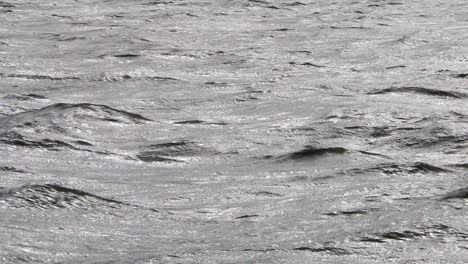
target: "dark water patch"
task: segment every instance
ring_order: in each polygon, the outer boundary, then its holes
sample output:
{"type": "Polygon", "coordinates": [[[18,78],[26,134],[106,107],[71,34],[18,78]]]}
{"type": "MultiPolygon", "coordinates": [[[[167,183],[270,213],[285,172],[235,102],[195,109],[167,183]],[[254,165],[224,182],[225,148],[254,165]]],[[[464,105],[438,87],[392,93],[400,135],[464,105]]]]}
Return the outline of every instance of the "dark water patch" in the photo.
{"type": "Polygon", "coordinates": [[[351,210],[337,211],[326,213],[325,214],[325,215],[330,216],[337,216],[342,215],[346,216],[359,215],[365,215],[370,213],[374,211],[378,211],[380,209],[376,208],[372,208],[368,209],[361,209],[351,210]]]}
{"type": "Polygon", "coordinates": [[[10,3],[2,1],[0,1],[0,7],[5,8],[12,8],[16,7],[16,6],[10,3]]]}
{"type": "Polygon", "coordinates": [[[460,73],[462,74],[457,74],[453,76],[456,78],[460,78],[467,79],[468,77],[468,73],[460,73]]]}
{"type": "Polygon", "coordinates": [[[52,14],[51,17],[55,17],[67,19],[73,19],[73,17],[71,16],[62,15],[56,14],[52,14]]]}
{"type": "Polygon", "coordinates": [[[468,169],[468,163],[461,163],[459,164],[453,164],[450,166],[458,168],[468,169]]]}
{"type": "Polygon", "coordinates": [[[379,243],[385,243],[395,241],[409,241],[419,239],[454,239],[458,241],[465,241],[468,237],[468,233],[463,232],[457,229],[451,227],[444,224],[433,224],[431,225],[421,226],[414,229],[415,230],[392,231],[377,233],[373,235],[369,236],[364,236],[358,239],[358,240],[362,242],[379,243]]]}
{"type": "Polygon", "coordinates": [[[272,248],[258,249],[246,248],[248,249],[244,249],[240,251],[249,252],[258,252],[265,253],[274,251],[278,251],[280,249],[272,248]]]}
{"type": "Polygon", "coordinates": [[[289,6],[303,6],[307,5],[301,2],[296,1],[296,2],[289,3],[285,3],[282,5],[289,6]]]}
{"type": "Polygon", "coordinates": [[[82,26],[86,26],[91,24],[91,22],[70,22],[66,24],[69,24],[67,25],[82,26]]]}
{"type": "Polygon", "coordinates": [[[445,195],[441,198],[441,200],[458,199],[468,199],[468,187],[464,187],[466,188],[461,188],[450,192],[445,195]]]}
{"type": "Polygon", "coordinates": [[[297,151],[285,156],[284,159],[287,160],[302,160],[313,159],[327,155],[341,155],[346,153],[349,151],[346,149],[341,147],[337,147],[319,148],[311,146],[306,146],[304,149],[297,151]]]}
{"type": "Polygon", "coordinates": [[[87,192],[75,189],[69,188],[54,184],[45,184],[43,185],[27,185],[17,188],[0,190],[0,202],[12,208],[29,208],[52,209],[96,209],[104,207],[109,208],[119,208],[128,204],[115,200],[98,196],[87,192]]]}
{"type": "Polygon", "coordinates": [[[85,37],[65,37],[67,38],[63,38],[57,39],[58,41],[65,42],[80,40],[84,40],[88,39],[85,37]]]}
{"type": "Polygon", "coordinates": [[[26,256],[25,256],[24,252],[22,255],[21,253],[13,255],[3,252],[0,258],[1,262],[7,264],[21,264],[19,263],[28,264],[32,264],[30,263],[39,264],[45,264],[50,263],[50,261],[39,259],[38,257],[26,256]]]}
{"type": "MultiPolygon", "coordinates": [[[[307,54],[307,55],[312,53],[311,51],[303,50],[293,50],[295,51],[291,51],[288,53],[297,54],[295,53],[302,54],[307,54]]],[[[294,61],[293,63],[295,63],[294,61]]]]}
{"type": "Polygon", "coordinates": [[[385,243],[386,241],[384,239],[376,237],[363,237],[358,240],[362,242],[379,243],[385,243]]]}
{"type": "Polygon", "coordinates": [[[459,121],[464,122],[468,122],[468,114],[462,113],[455,111],[450,111],[449,113],[459,121]]]}
{"type": "Polygon", "coordinates": [[[401,138],[394,141],[405,147],[427,148],[430,147],[444,145],[455,145],[460,144],[466,143],[468,139],[468,135],[435,135],[427,137],[417,137],[419,136],[401,138]]]}
{"type": "Polygon", "coordinates": [[[147,162],[183,162],[178,158],[184,157],[188,157],[210,155],[219,154],[219,152],[211,148],[206,147],[202,144],[197,142],[186,140],[179,140],[181,141],[167,142],[159,143],[150,145],[143,147],[145,149],[136,156],[141,160],[147,162]]]}
{"type": "Polygon", "coordinates": [[[284,32],[287,31],[292,31],[295,29],[284,28],[281,28],[273,30],[274,31],[284,32]]]}
{"type": "Polygon", "coordinates": [[[366,7],[376,7],[374,8],[381,7],[385,7],[386,5],[395,6],[403,5],[403,3],[399,2],[393,2],[379,1],[378,5],[377,3],[370,4],[366,7]]]}
{"type": "Polygon", "coordinates": [[[27,173],[27,171],[11,166],[0,166],[0,171],[6,172],[23,173],[27,173]]]}
{"type": "Polygon", "coordinates": [[[211,82],[207,82],[203,83],[206,85],[221,86],[226,86],[229,84],[227,83],[221,82],[209,81],[211,82]]]}
{"type": "Polygon", "coordinates": [[[367,151],[357,150],[357,152],[370,156],[375,156],[384,158],[389,159],[391,158],[387,156],[382,154],[371,152],[367,151]]]}
{"type": "Polygon", "coordinates": [[[86,103],[79,103],[75,104],[65,103],[58,103],[38,110],[38,112],[60,112],[72,110],[77,111],[87,110],[93,113],[93,117],[102,120],[115,122],[130,121],[133,123],[140,123],[152,120],[144,117],[139,114],[117,109],[106,105],[86,103]],[[105,117],[99,113],[106,113],[109,117],[105,117]]]}
{"type": "Polygon", "coordinates": [[[376,138],[388,136],[392,134],[392,132],[391,128],[387,126],[375,127],[366,127],[358,126],[354,126],[352,127],[344,127],[345,131],[346,130],[369,132],[369,136],[376,138]],[[371,130],[370,132],[368,131],[371,130]]]}
{"type": "Polygon", "coordinates": [[[131,81],[129,80],[138,81],[179,81],[179,79],[174,78],[170,77],[158,76],[133,76],[129,74],[123,74],[121,75],[106,75],[93,78],[91,78],[91,81],[104,82],[112,82],[131,81]]]}
{"type": "Polygon", "coordinates": [[[76,140],[73,142],[79,145],[86,146],[92,146],[94,145],[86,141],[82,140],[76,140]]]}
{"type": "Polygon", "coordinates": [[[416,231],[412,231],[407,230],[403,231],[392,231],[379,234],[377,234],[374,236],[366,236],[359,239],[359,241],[363,242],[380,243],[384,243],[393,240],[405,241],[418,238],[424,238],[427,234],[416,231]]]}
{"type": "Polygon", "coordinates": [[[250,214],[248,215],[243,215],[235,218],[235,219],[239,219],[254,218],[259,217],[259,215],[255,214],[250,214]]]}
{"type": "Polygon", "coordinates": [[[304,251],[309,252],[324,253],[336,255],[351,255],[352,253],[348,250],[342,248],[332,247],[314,247],[316,248],[308,247],[299,247],[291,249],[294,251],[304,251]]]}
{"type": "Polygon", "coordinates": [[[173,123],[175,124],[203,124],[206,122],[202,120],[187,120],[185,121],[179,121],[173,123]]]}
{"type": "Polygon", "coordinates": [[[260,100],[260,98],[252,95],[251,93],[247,93],[247,94],[241,97],[237,98],[235,98],[235,101],[238,102],[243,102],[256,101],[260,100]]]}
{"type": "Polygon", "coordinates": [[[416,127],[395,127],[383,126],[380,126],[376,127],[368,127],[366,128],[371,129],[369,136],[375,138],[390,136],[394,134],[398,134],[405,131],[410,131],[419,130],[422,128],[416,127]]]}
{"type": "Polygon", "coordinates": [[[390,69],[401,68],[405,68],[408,66],[402,65],[397,65],[395,66],[391,66],[384,68],[386,69],[390,69]]]}
{"type": "Polygon", "coordinates": [[[432,165],[426,163],[418,162],[416,163],[410,167],[409,171],[411,172],[415,171],[420,172],[430,172],[441,173],[450,172],[452,171],[442,168],[432,165]]]}
{"type": "Polygon", "coordinates": [[[296,62],[292,61],[294,62],[289,62],[290,65],[297,65],[306,66],[320,68],[325,68],[325,66],[309,62],[305,62],[301,63],[296,62]]]}
{"type": "Polygon", "coordinates": [[[380,235],[381,237],[385,239],[398,240],[406,240],[410,239],[423,237],[426,234],[414,231],[403,231],[401,232],[387,232],[380,235]]]}
{"type": "Polygon", "coordinates": [[[174,2],[172,1],[153,1],[146,3],[142,3],[142,5],[165,5],[174,4],[174,2]]]}
{"type": "Polygon", "coordinates": [[[247,0],[246,2],[258,4],[270,4],[270,2],[262,0],[247,0]]]}
{"type": "Polygon", "coordinates": [[[152,155],[174,157],[172,156],[184,157],[200,155],[207,154],[217,154],[218,152],[212,149],[206,147],[202,144],[197,142],[186,140],[179,140],[181,141],[168,142],[153,144],[145,147],[152,155]]]}
{"type": "Polygon", "coordinates": [[[142,161],[147,162],[160,162],[179,163],[183,161],[181,161],[176,159],[165,157],[163,157],[154,153],[151,151],[144,151],[137,154],[137,158],[142,161]]]}
{"type": "Polygon", "coordinates": [[[459,92],[451,91],[447,91],[435,89],[433,89],[421,87],[406,86],[404,87],[392,87],[381,90],[369,92],[366,94],[373,95],[381,94],[396,93],[412,93],[426,95],[441,97],[445,97],[459,99],[467,98],[468,96],[467,94],[459,92]]]}
{"type": "Polygon", "coordinates": [[[180,121],[174,122],[174,124],[181,125],[215,125],[224,126],[229,124],[222,122],[211,122],[195,119],[197,120],[190,120],[180,121]]]}
{"type": "Polygon", "coordinates": [[[75,76],[71,76],[57,77],[48,75],[32,74],[8,74],[0,73],[0,78],[16,78],[20,79],[37,80],[43,80],[56,81],[75,80],[80,80],[80,78],[75,76]]]}
{"type": "Polygon", "coordinates": [[[370,28],[362,26],[330,26],[331,29],[367,29],[365,30],[369,29],[370,29],[370,28]]]}
{"type": "Polygon", "coordinates": [[[268,197],[282,197],[283,195],[277,193],[266,191],[260,191],[253,194],[257,196],[268,197]]]}
{"type": "Polygon", "coordinates": [[[137,54],[133,54],[127,53],[129,54],[123,54],[113,55],[113,57],[118,58],[136,58],[142,56],[137,54]]]}

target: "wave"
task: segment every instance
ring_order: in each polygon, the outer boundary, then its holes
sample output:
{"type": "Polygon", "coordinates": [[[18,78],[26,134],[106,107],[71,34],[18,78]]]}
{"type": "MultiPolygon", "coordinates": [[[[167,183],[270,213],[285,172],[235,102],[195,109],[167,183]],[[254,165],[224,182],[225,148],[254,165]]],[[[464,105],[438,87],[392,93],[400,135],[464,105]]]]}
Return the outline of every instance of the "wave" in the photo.
{"type": "Polygon", "coordinates": [[[3,99],[13,100],[22,101],[27,101],[44,99],[48,99],[47,97],[37,94],[20,94],[22,95],[14,94],[10,94],[5,96],[4,95],[3,99]]]}
{"type": "Polygon", "coordinates": [[[192,120],[178,121],[174,122],[174,124],[181,125],[216,125],[223,126],[228,125],[227,123],[223,122],[211,122],[202,120],[194,119],[196,120],[192,120]]]}
{"type": "Polygon", "coordinates": [[[79,103],[75,104],[65,103],[57,103],[40,109],[27,111],[0,118],[0,131],[7,131],[17,127],[25,127],[36,128],[42,126],[44,126],[55,131],[64,132],[64,128],[71,120],[76,122],[80,121],[83,122],[90,121],[90,119],[115,123],[127,123],[138,124],[150,121],[150,119],[144,117],[139,114],[129,112],[110,107],[105,105],[86,103],[79,103]]]}
{"type": "Polygon", "coordinates": [[[353,175],[354,174],[373,173],[378,172],[388,174],[403,174],[426,173],[438,173],[451,172],[450,170],[429,164],[421,162],[416,162],[412,163],[403,164],[393,163],[385,163],[381,164],[368,168],[361,168],[348,170],[343,174],[349,174],[353,175]]]}
{"type": "Polygon", "coordinates": [[[27,171],[11,166],[0,166],[0,171],[6,172],[23,173],[27,173],[27,171]]]}
{"type": "Polygon", "coordinates": [[[56,81],[75,80],[80,80],[80,78],[76,76],[55,76],[39,74],[10,74],[0,73],[0,78],[14,78],[32,80],[43,80],[56,81]]]}
{"type": "Polygon", "coordinates": [[[72,145],[60,140],[55,140],[47,138],[35,141],[36,140],[30,140],[26,139],[21,135],[17,133],[13,132],[9,132],[2,135],[0,142],[4,144],[23,147],[36,148],[55,151],[66,149],[79,150],[72,145]]]}
{"type": "Polygon", "coordinates": [[[433,89],[421,87],[405,86],[406,87],[392,87],[381,90],[369,92],[366,94],[373,95],[381,94],[396,93],[412,93],[426,95],[451,98],[460,99],[468,98],[468,94],[452,91],[447,91],[435,89],[433,89]]]}
{"type": "Polygon", "coordinates": [[[147,162],[182,162],[177,158],[184,157],[188,157],[209,155],[218,154],[219,152],[213,149],[206,147],[201,143],[185,140],[179,140],[181,141],[167,142],[149,145],[144,147],[145,150],[140,152],[137,156],[140,160],[147,162]]]}
{"type": "Polygon", "coordinates": [[[26,185],[18,188],[6,189],[0,189],[0,204],[5,204],[9,207],[16,208],[29,208],[52,209],[88,209],[111,208],[115,209],[124,206],[128,206],[129,204],[115,200],[98,196],[84,191],[65,187],[55,184],[46,184],[42,185],[26,185]]]}
{"type": "Polygon", "coordinates": [[[468,199],[468,187],[464,187],[466,188],[461,188],[450,192],[445,195],[441,198],[441,200],[458,199],[468,199]]]}
{"type": "Polygon", "coordinates": [[[413,230],[407,230],[389,231],[378,233],[368,236],[364,236],[358,239],[358,240],[362,242],[381,243],[385,243],[395,241],[408,241],[420,239],[454,239],[460,241],[464,241],[468,238],[468,234],[444,224],[432,224],[434,225],[422,226],[417,228],[413,230]]]}
{"type": "MultiPolygon", "coordinates": [[[[308,145],[301,150],[286,155],[280,156],[280,161],[287,161],[291,160],[294,161],[313,160],[321,157],[332,156],[336,156],[353,153],[358,153],[370,156],[377,156],[385,158],[389,158],[384,155],[376,153],[366,151],[358,150],[351,150],[341,147],[317,147],[308,145]]],[[[271,156],[267,156],[266,158],[271,158],[271,156]]]]}

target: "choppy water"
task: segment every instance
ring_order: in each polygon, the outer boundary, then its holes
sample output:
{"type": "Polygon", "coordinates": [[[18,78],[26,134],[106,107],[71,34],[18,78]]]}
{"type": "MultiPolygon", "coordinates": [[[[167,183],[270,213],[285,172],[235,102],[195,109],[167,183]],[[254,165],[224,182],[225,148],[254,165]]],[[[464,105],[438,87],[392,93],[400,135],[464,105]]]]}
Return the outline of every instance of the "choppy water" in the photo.
{"type": "Polygon", "coordinates": [[[468,4],[464,1],[341,0],[337,1],[190,0],[156,1],[81,1],[9,0],[0,3],[0,263],[465,263],[468,256],[467,200],[468,134],[468,4]]]}

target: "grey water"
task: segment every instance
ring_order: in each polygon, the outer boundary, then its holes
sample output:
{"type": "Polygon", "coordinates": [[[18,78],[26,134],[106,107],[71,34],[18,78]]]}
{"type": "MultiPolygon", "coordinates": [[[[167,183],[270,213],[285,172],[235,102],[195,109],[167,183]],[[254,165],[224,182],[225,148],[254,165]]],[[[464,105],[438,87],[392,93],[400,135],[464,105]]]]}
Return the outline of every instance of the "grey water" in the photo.
{"type": "Polygon", "coordinates": [[[0,2],[0,263],[405,263],[466,263],[468,252],[468,178],[468,4],[461,0],[342,0],[334,1],[218,0],[127,1],[123,0],[6,0],[0,2]]]}

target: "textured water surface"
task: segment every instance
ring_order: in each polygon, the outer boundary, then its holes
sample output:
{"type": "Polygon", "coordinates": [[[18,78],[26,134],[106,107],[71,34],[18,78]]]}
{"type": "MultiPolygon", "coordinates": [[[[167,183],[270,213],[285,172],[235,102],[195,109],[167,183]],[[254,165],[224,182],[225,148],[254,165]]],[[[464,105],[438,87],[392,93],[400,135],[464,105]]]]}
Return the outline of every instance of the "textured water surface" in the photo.
{"type": "Polygon", "coordinates": [[[359,0],[323,1],[228,0],[212,1],[180,0],[167,1],[81,0],[46,1],[0,0],[0,263],[465,263],[468,256],[467,200],[468,194],[468,3],[459,0],[439,1],[359,0]]]}

